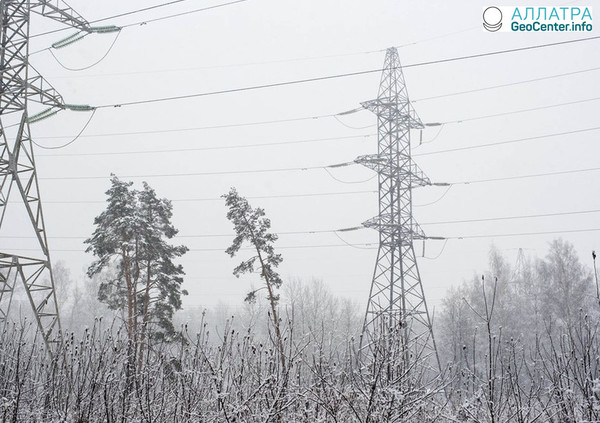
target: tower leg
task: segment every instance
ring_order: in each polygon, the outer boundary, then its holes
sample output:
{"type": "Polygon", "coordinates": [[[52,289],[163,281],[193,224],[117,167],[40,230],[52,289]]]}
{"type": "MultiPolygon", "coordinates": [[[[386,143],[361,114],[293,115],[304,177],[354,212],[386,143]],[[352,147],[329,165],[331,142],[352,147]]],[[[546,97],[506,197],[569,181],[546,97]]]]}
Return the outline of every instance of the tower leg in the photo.
{"type": "Polygon", "coordinates": [[[9,320],[9,316],[14,292],[14,288],[18,277],[18,273],[16,259],[9,257],[4,258],[0,258],[0,324],[4,327],[9,320]]]}

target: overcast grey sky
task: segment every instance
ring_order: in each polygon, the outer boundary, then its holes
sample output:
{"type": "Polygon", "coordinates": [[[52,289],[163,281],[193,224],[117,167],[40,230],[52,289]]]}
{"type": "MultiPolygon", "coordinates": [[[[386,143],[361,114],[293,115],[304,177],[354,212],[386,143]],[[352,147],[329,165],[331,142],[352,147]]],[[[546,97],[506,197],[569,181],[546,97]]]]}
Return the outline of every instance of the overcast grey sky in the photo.
{"type": "MultiPolygon", "coordinates": [[[[101,212],[111,172],[140,184],[145,179],[161,196],[174,200],[174,223],[181,231],[177,241],[192,249],[181,262],[186,270],[184,306],[240,304],[253,278],[237,279],[230,274],[238,259],[229,259],[223,251],[232,238],[204,236],[233,233],[222,200],[214,200],[234,185],[245,196],[277,196],[251,200],[251,205],[264,207],[275,232],[320,231],[356,226],[377,213],[376,182],[371,171],[354,165],[329,171],[320,169],[262,173],[153,177],[148,175],[323,166],[347,161],[376,151],[375,117],[367,111],[334,118],[328,117],[259,125],[191,130],[195,128],[331,115],[349,110],[376,96],[380,75],[373,73],[359,76],[190,99],[98,110],[81,138],[66,148],[53,150],[36,149],[38,170],[53,261],[63,260],[79,278],[92,259],[81,242],[93,232],[93,218],[101,212]],[[279,197],[288,195],[337,193],[333,195],[279,197]]],[[[470,1],[315,1],[249,0],[233,5],[123,29],[107,57],[92,68],[74,73],[61,67],[47,50],[31,56],[32,63],[69,103],[97,105],[121,103],[376,69],[382,67],[386,47],[397,46],[404,65],[599,35],[599,28],[590,33],[486,33],[481,26],[482,3],[470,1]]],[[[599,166],[598,131],[593,130],[481,148],[431,154],[444,150],[582,130],[599,126],[600,84],[600,41],[595,40],[554,47],[404,69],[409,94],[423,122],[456,122],[424,130],[421,147],[418,132],[413,133],[415,160],[434,182],[458,182],[594,168],[599,166]],[[459,95],[432,97],[574,72],[570,75],[459,95]],[[569,102],[580,103],[488,118],[474,118],[569,102]]],[[[419,263],[428,303],[436,306],[448,288],[487,268],[489,247],[494,244],[513,263],[520,247],[531,255],[544,255],[548,242],[559,236],[573,243],[587,265],[591,265],[590,250],[599,247],[600,231],[505,237],[491,235],[600,229],[599,213],[461,223],[439,222],[599,210],[598,171],[453,186],[415,189],[415,217],[429,236],[476,237],[445,242],[428,240],[419,263]]],[[[283,234],[277,244],[284,256],[281,272],[286,278],[323,279],[332,292],[366,302],[376,254],[377,233],[368,229],[343,233],[283,234]]],[[[79,132],[89,119],[89,113],[63,112],[31,127],[35,140],[43,146],[61,146],[79,132]]],[[[112,44],[116,34],[92,36],[54,53],[65,67],[84,68],[98,61],[112,44]]],[[[90,21],[155,4],[140,0],[95,2],[71,0],[69,4],[90,21]]],[[[218,4],[215,0],[192,0],[107,22],[123,25],[218,4]]],[[[42,50],[73,31],[32,38],[31,51],[42,50]]],[[[49,20],[34,16],[30,33],[35,34],[61,27],[49,20]]],[[[4,237],[3,246],[26,248],[28,241],[4,237]]],[[[568,3],[600,9],[598,0],[568,3]]],[[[4,235],[23,234],[17,226],[5,229],[4,235]]],[[[500,2],[493,5],[513,5],[517,2],[500,2]]],[[[422,254],[421,242],[414,247],[422,254]]]]}

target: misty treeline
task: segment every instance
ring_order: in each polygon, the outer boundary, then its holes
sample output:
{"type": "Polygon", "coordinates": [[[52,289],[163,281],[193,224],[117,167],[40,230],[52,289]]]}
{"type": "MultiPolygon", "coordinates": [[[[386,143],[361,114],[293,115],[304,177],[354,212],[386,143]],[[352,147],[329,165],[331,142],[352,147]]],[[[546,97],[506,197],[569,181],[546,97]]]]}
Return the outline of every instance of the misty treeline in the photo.
{"type": "Polygon", "coordinates": [[[437,359],[421,355],[410,345],[402,345],[402,327],[387,328],[361,339],[364,305],[333,296],[324,282],[283,279],[276,270],[283,258],[276,251],[277,235],[270,233],[270,222],[262,209],[252,207],[233,189],[224,198],[235,234],[226,253],[241,260],[233,273],[262,284],[250,292],[240,308],[181,309],[183,269],[174,263],[187,249],[169,244],[178,231],[170,224],[171,206],[146,185],[139,191],[113,177],[106,210],[96,220],[96,230],[87,243],[96,258],[85,278],[74,278],[64,263],[56,263],[54,269],[64,335],[62,345],[48,354],[34,322],[23,313],[26,304],[15,297],[14,323],[5,325],[0,335],[0,418],[2,422],[530,422],[597,422],[600,412],[600,343],[597,336],[600,311],[592,270],[583,265],[570,244],[559,240],[550,244],[546,257],[523,259],[518,267],[509,265],[499,251],[491,249],[489,271],[450,290],[433,321],[443,372],[436,375],[437,359]]]}
{"type": "Polygon", "coordinates": [[[462,421],[517,422],[595,422],[600,420],[600,341],[598,337],[600,308],[596,275],[589,267],[582,264],[572,245],[562,240],[556,240],[550,243],[545,259],[524,259],[511,268],[500,252],[494,249],[490,252],[490,270],[483,275],[450,290],[444,300],[443,310],[436,319],[440,353],[448,365],[449,395],[451,402],[458,407],[457,419],[462,421]]]}

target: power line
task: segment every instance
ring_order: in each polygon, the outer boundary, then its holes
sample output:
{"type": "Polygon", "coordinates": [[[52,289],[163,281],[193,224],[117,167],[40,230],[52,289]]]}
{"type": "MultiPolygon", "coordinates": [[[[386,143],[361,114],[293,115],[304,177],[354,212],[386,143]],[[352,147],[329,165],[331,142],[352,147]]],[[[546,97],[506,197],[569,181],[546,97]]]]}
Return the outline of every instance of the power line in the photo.
{"type": "MultiPolygon", "coordinates": [[[[240,127],[255,126],[282,123],[295,122],[309,120],[316,120],[335,116],[337,114],[327,114],[323,115],[306,116],[294,118],[278,119],[262,121],[248,122],[228,124],[197,127],[173,129],[139,131],[109,133],[82,135],[81,138],[108,137],[134,135],[140,135],[155,134],[175,132],[183,132],[205,130],[231,128],[240,127]]],[[[73,136],[41,136],[36,139],[53,139],[70,138],[73,136]]]]}
{"type": "Polygon", "coordinates": [[[475,180],[459,182],[451,183],[449,184],[454,185],[464,184],[466,185],[471,184],[492,182],[532,178],[550,176],[569,174],[588,172],[595,171],[599,171],[600,167],[596,167],[594,168],[578,169],[572,170],[542,173],[535,174],[514,176],[494,178],[475,180]]]}
{"type": "MultiPolygon", "coordinates": [[[[402,48],[415,45],[424,42],[426,42],[438,39],[447,37],[453,35],[459,34],[479,29],[481,28],[478,26],[473,26],[475,27],[471,27],[456,31],[431,37],[421,40],[414,42],[396,46],[396,48],[402,48]]],[[[386,50],[382,50],[380,51],[384,51],[386,50]]]]}
{"type": "Polygon", "coordinates": [[[338,231],[337,231],[332,232],[336,235],[336,237],[346,245],[353,248],[360,249],[371,249],[368,247],[363,247],[359,246],[356,244],[350,243],[348,242],[339,235],[338,231]]]}
{"type": "MultiPolygon", "coordinates": [[[[306,167],[276,168],[266,169],[236,170],[224,171],[202,172],[178,173],[151,174],[135,175],[123,175],[119,178],[136,178],[171,177],[194,176],[226,175],[231,174],[243,174],[266,173],[291,172],[296,171],[302,171],[322,169],[328,166],[308,166],[306,167]]],[[[79,176],[51,177],[39,178],[37,179],[52,180],[73,180],[71,179],[82,180],[105,179],[108,177],[106,176],[96,175],[98,176],[79,176]]]]}
{"type": "MultiPolygon", "coordinates": [[[[337,119],[338,114],[324,115],[287,119],[224,125],[220,125],[200,127],[162,130],[123,132],[119,133],[101,134],[82,135],[82,137],[116,136],[123,135],[131,135],[190,131],[245,126],[268,124],[273,123],[286,122],[333,117],[337,119]]],[[[205,93],[187,95],[150,100],[145,100],[133,102],[100,106],[94,109],[105,107],[119,107],[124,105],[143,104],[150,102],[164,101],[230,92],[236,92],[242,90],[255,89],[285,85],[291,83],[298,83],[351,75],[357,75],[375,71],[366,71],[356,73],[344,74],[294,81],[256,86],[230,90],[224,90],[205,93]]],[[[444,122],[444,124],[449,123],[456,123],[502,116],[569,105],[598,100],[600,98],[592,98],[577,101],[544,106],[507,112],[452,121],[444,122]]],[[[563,74],[555,75],[537,79],[535,80],[557,77],[590,71],[599,68],[594,68],[563,74]]],[[[469,92],[478,91],[497,87],[489,87],[468,91],[469,92]]],[[[530,80],[504,85],[511,85],[534,81],[530,80]]],[[[45,138],[51,139],[64,137],[39,137],[40,139],[45,138]]],[[[447,95],[456,95],[461,93],[455,93],[447,95]]],[[[354,109],[353,112],[363,109],[354,109]]]]}
{"type": "Polygon", "coordinates": [[[349,125],[342,121],[338,116],[334,116],[335,120],[340,124],[345,127],[350,129],[359,130],[370,128],[376,126],[376,124],[371,124],[359,127],[349,125]]]}
{"type": "MultiPolygon", "coordinates": [[[[235,233],[231,233],[227,234],[211,234],[189,235],[178,235],[172,239],[185,238],[212,238],[231,237],[235,237],[235,233]]],[[[333,233],[337,230],[311,230],[309,231],[296,231],[280,232],[276,232],[277,235],[299,235],[312,234],[329,233],[333,233]]],[[[85,239],[90,237],[74,236],[50,236],[49,239],[85,239]]],[[[12,239],[21,239],[36,238],[31,236],[3,236],[3,238],[12,239]]]]}
{"type": "Polygon", "coordinates": [[[309,139],[290,141],[286,141],[267,143],[242,144],[227,146],[201,147],[174,149],[148,150],[142,150],[119,152],[80,153],[61,154],[51,155],[35,155],[39,157],[84,156],[124,155],[134,154],[138,155],[143,154],[187,152],[194,151],[205,151],[231,149],[246,148],[263,147],[287,145],[310,143],[318,142],[337,141],[355,139],[366,139],[377,134],[367,134],[365,135],[334,137],[309,139]]]}
{"type": "Polygon", "coordinates": [[[419,223],[422,225],[455,224],[464,223],[485,222],[490,221],[500,221],[505,220],[524,219],[546,217],[551,217],[573,215],[587,214],[596,213],[600,212],[600,209],[595,209],[591,210],[562,212],[549,213],[541,214],[519,215],[487,218],[473,219],[455,220],[449,221],[427,222],[419,223]]]}
{"type": "Polygon", "coordinates": [[[523,138],[508,140],[491,143],[475,145],[471,146],[459,147],[449,149],[439,150],[430,152],[416,153],[412,156],[423,156],[439,154],[473,149],[485,148],[495,146],[522,142],[541,139],[546,138],[555,137],[574,134],[600,130],[600,127],[592,127],[594,128],[589,128],[567,131],[565,132],[548,134],[523,138]]]}
{"type": "Polygon", "coordinates": [[[183,12],[151,19],[143,20],[133,23],[127,24],[122,26],[123,28],[141,25],[144,25],[155,22],[169,19],[182,16],[187,16],[191,14],[205,11],[223,7],[245,2],[249,0],[236,0],[229,2],[220,4],[202,8],[183,12]]]}
{"type": "MultiPolygon", "coordinates": [[[[495,221],[538,218],[587,214],[600,213],[600,209],[594,209],[590,210],[561,212],[535,214],[506,216],[485,218],[427,222],[420,223],[422,225],[456,224],[495,221]]],[[[330,233],[335,233],[339,238],[339,233],[343,232],[347,232],[365,229],[362,225],[354,227],[331,230],[315,230],[293,231],[279,231],[275,233],[278,235],[304,235],[330,233]]],[[[174,239],[183,238],[208,238],[235,237],[232,232],[227,234],[208,234],[186,235],[177,235],[174,239]]],[[[89,237],[77,236],[50,236],[49,239],[85,239],[89,237]]],[[[19,239],[36,238],[32,236],[3,236],[3,238],[12,239],[19,239]]],[[[346,241],[341,238],[339,239],[346,243],[346,241]]]]}
{"type": "MultiPolygon", "coordinates": [[[[369,70],[337,74],[287,81],[258,85],[227,89],[214,91],[148,99],[125,102],[107,104],[96,106],[98,108],[105,108],[120,107],[170,101],[225,94],[256,90],[270,88],[315,82],[364,75],[381,72],[381,68],[369,70]]],[[[400,68],[410,68],[459,61],[504,54],[569,44],[600,39],[600,36],[585,38],[524,47],[476,54],[429,61],[405,65],[400,68]]]]}
{"type": "MultiPolygon", "coordinates": [[[[284,119],[239,123],[186,128],[139,131],[119,132],[96,134],[80,135],[79,138],[89,138],[155,134],[177,132],[182,132],[229,128],[253,126],[309,120],[315,120],[337,116],[346,112],[341,113],[310,116],[284,119]]],[[[357,138],[374,136],[377,134],[365,134],[356,136],[336,137],[285,142],[250,144],[234,146],[226,146],[168,150],[164,149],[151,151],[138,150],[127,152],[87,153],[79,153],[48,155],[39,155],[48,157],[53,156],[70,156],[103,155],[135,154],[144,153],[165,153],[173,151],[185,151],[238,148],[250,147],[299,143],[326,140],[357,138]]],[[[598,127],[584,129],[520,139],[458,148],[454,149],[442,150],[438,152],[417,153],[413,155],[418,156],[435,154],[446,152],[464,150],[524,141],[541,138],[597,130],[598,127]]],[[[457,123],[522,113],[588,102],[597,101],[600,97],[586,99],[540,107],[504,112],[497,114],[463,119],[444,123],[457,123]]],[[[40,136],[35,139],[55,139],[72,138],[77,135],[69,135],[65,136],[40,136]]]]}
{"type": "MultiPolygon", "coordinates": [[[[210,176],[215,175],[241,174],[270,173],[286,172],[315,170],[336,167],[340,165],[326,165],[322,166],[311,166],[282,168],[260,169],[238,170],[202,172],[167,173],[161,174],[121,175],[120,178],[143,178],[166,177],[210,176]]],[[[477,180],[453,182],[447,183],[450,185],[464,185],[488,182],[511,180],[568,174],[595,171],[600,170],[600,166],[593,168],[589,168],[525,175],[521,175],[477,180]]],[[[92,176],[70,176],[37,178],[43,180],[82,180],[105,179],[109,176],[97,175],[92,176]]],[[[349,164],[354,162],[347,162],[349,164]]]]}
{"type": "Polygon", "coordinates": [[[92,23],[96,23],[130,15],[162,7],[169,6],[174,4],[183,2],[189,0],[176,0],[169,2],[147,7],[146,8],[138,9],[114,15],[107,17],[102,18],[92,21],[92,23]]]}
{"type": "Polygon", "coordinates": [[[359,52],[334,54],[327,55],[306,57],[272,60],[260,62],[252,62],[229,64],[206,66],[200,66],[181,68],[176,68],[142,71],[120,72],[96,74],[89,74],[69,76],[61,76],[59,75],[51,77],[54,79],[75,78],[92,78],[103,77],[122,76],[146,74],[166,73],[175,72],[188,72],[201,70],[220,69],[265,65],[274,64],[305,61],[332,58],[336,58],[361,55],[379,53],[386,50],[379,50],[363,51],[359,52]]]}
{"type": "MultiPolygon", "coordinates": [[[[286,246],[278,246],[274,247],[278,250],[293,249],[302,249],[323,248],[350,247],[346,244],[326,244],[324,245],[308,245],[286,246]]],[[[221,248],[191,248],[187,251],[194,252],[222,252],[224,253],[227,247],[221,248]]],[[[53,251],[60,252],[78,252],[83,253],[86,251],[79,249],[53,249],[53,251]]],[[[373,249],[376,248],[376,243],[364,243],[362,244],[357,244],[355,245],[373,246],[373,249]]],[[[15,248],[14,251],[32,251],[32,249],[24,248],[15,248]]],[[[241,250],[254,250],[254,247],[242,247],[241,250]]]]}
{"type": "MultiPolygon", "coordinates": [[[[120,26],[119,31],[125,28],[136,26],[146,25],[146,24],[182,16],[186,16],[191,14],[218,8],[248,1],[249,0],[236,0],[230,2],[179,13],[175,14],[141,21],[120,26]]],[[[104,57],[94,64],[81,69],[70,69],[63,65],[52,52],[53,47],[49,47],[29,53],[30,56],[40,53],[44,51],[49,51],[57,62],[64,68],[68,70],[83,70],[91,68],[102,61],[109,53],[116,42],[116,38],[108,51],[104,56],[104,57]]],[[[60,32],[69,28],[62,28],[55,30],[49,31],[32,36],[29,38],[60,32]]],[[[130,14],[137,13],[141,11],[149,9],[140,9],[140,10],[129,12],[119,15],[115,15],[115,17],[130,14]]],[[[82,30],[77,34],[82,34],[80,39],[88,35],[91,31],[82,30]]],[[[91,24],[114,18],[112,17],[105,18],[90,22],[91,24]]],[[[161,6],[159,5],[151,8],[155,8],[161,6]]]]}
{"type": "MultiPolygon", "coordinates": [[[[163,154],[170,153],[232,149],[276,146],[309,143],[356,139],[365,139],[378,135],[376,134],[367,134],[363,135],[321,138],[265,143],[242,144],[227,146],[198,147],[175,149],[143,150],[133,150],[121,152],[104,152],[82,153],[42,154],[38,154],[37,157],[62,157],[85,156],[94,156],[142,154],[152,154],[159,153],[163,154]]],[[[590,128],[578,129],[564,132],[547,134],[483,144],[446,149],[428,152],[416,153],[412,156],[426,156],[475,149],[492,147],[507,144],[517,143],[553,137],[557,137],[600,130],[600,126],[590,128]]],[[[46,147],[35,143],[39,147],[47,149],[52,149],[55,147],[46,147]]],[[[35,137],[44,139],[53,137],[35,137]]]]}
{"type": "MultiPolygon", "coordinates": [[[[365,134],[363,135],[344,136],[338,137],[312,138],[308,139],[285,141],[280,141],[268,143],[238,144],[237,145],[204,147],[197,147],[174,149],[142,150],[132,150],[120,152],[104,152],[82,153],[41,154],[35,156],[38,157],[60,157],[83,156],[125,155],[133,154],[174,153],[181,152],[200,151],[221,150],[242,148],[261,147],[299,144],[321,142],[357,139],[366,139],[374,136],[377,134],[365,134]]],[[[54,137],[36,137],[36,139],[46,139],[54,137]]]]}
{"type": "MultiPolygon", "coordinates": [[[[435,238],[441,240],[458,240],[482,238],[510,237],[543,235],[572,233],[595,232],[600,231],[600,228],[586,228],[584,229],[549,231],[531,232],[521,232],[498,234],[484,234],[476,235],[454,236],[441,237],[435,238]]],[[[330,248],[345,247],[354,247],[358,246],[371,247],[365,249],[378,249],[378,243],[354,243],[350,245],[349,243],[340,244],[308,245],[284,246],[276,246],[276,250],[297,249],[330,248]]],[[[221,248],[191,248],[187,251],[194,252],[224,252],[227,247],[221,248]]],[[[56,252],[75,252],[84,253],[85,251],[81,249],[52,249],[56,252]]],[[[16,248],[15,251],[31,251],[34,249],[22,248],[16,248]]],[[[241,248],[243,250],[255,250],[251,247],[241,248]]]]}
{"type": "Polygon", "coordinates": [[[451,58],[435,60],[413,64],[403,65],[402,68],[407,68],[431,65],[472,59],[517,52],[537,49],[569,44],[574,43],[593,40],[600,39],[600,36],[593,36],[595,37],[590,37],[572,40],[569,40],[552,43],[530,46],[495,51],[462,56],[451,58]]]}
{"type": "MultiPolygon", "coordinates": [[[[118,76],[155,73],[176,72],[180,72],[201,70],[263,65],[313,60],[331,58],[335,58],[378,53],[385,51],[385,49],[372,50],[349,53],[336,54],[296,58],[273,60],[258,62],[237,63],[231,64],[209,66],[182,68],[167,69],[150,71],[140,71],[128,72],[110,73],[94,75],[87,75],[73,76],[86,78],[95,77],[118,76]]],[[[397,46],[399,48],[410,46],[431,40],[472,30],[476,28],[470,28],[447,34],[397,46]]],[[[506,86],[546,79],[578,73],[580,72],[573,72],[564,74],[508,84],[506,86]]],[[[414,102],[428,100],[432,98],[438,98],[438,96],[429,98],[412,101],[414,102]]],[[[452,93],[440,96],[440,97],[456,95],[461,93],[452,93]]],[[[421,64],[415,64],[413,65],[407,65],[402,67],[418,66],[421,64]]],[[[499,86],[485,88],[490,89],[501,87],[499,86]]],[[[596,69],[590,69],[581,72],[586,72],[596,69]]],[[[466,93],[472,92],[477,90],[463,92],[466,93]]],[[[432,64],[437,62],[426,62],[432,64]]],[[[483,55],[490,55],[487,52],[483,55]]],[[[477,54],[472,57],[479,57],[477,54]]],[[[470,56],[465,56],[465,58],[470,58],[470,56]]]]}
{"type": "MultiPolygon", "coordinates": [[[[183,2],[189,0],[176,0],[169,2],[134,10],[94,20],[89,22],[91,24],[97,23],[122,17],[131,15],[147,11],[183,2]]],[[[67,28],[62,28],[32,35],[28,38],[34,38],[55,33],[62,32],[66,30],[70,29],[70,27],[65,27],[67,28]]],[[[227,3],[206,8],[193,10],[191,11],[185,12],[182,14],[196,13],[197,12],[214,8],[219,7],[225,6],[247,0],[240,0],[231,3],[227,3]]],[[[158,19],[166,19],[172,17],[183,15],[181,14],[164,17],[158,19]]],[[[149,22],[147,21],[143,21],[135,24],[129,24],[125,26],[139,25],[143,22],[149,22]]]]}
{"type": "Polygon", "coordinates": [[[451,239],[460,240],[464,239],[487,238],[506,237],[527,236],[542,235],[557,234],[574,233],[589,232],[593,232],[600,231],[600,228],[588,228],[584,229],[572,230],[552,231],[530,232],[507,233],[503,234],[490,234],[478,235],[460,236],[444,237],[444,239],[451,239]]]}
{"type": "Polygon", "coordinates": [[[443,253],[447,245],[448,241],[448,239],[446,239],[445,238],[444,243],[440,251],[437,255],[433,257],[429,257],[425,256],[424,251],[422,256],[421,257],[428,260],[437,260],[443,253]]]}
{"type": "Polygon", "coordinates": [[[86,129],[90,124],[95,115],[96,111],[97,110],[93,110],[88,120],[79,133],[71,140],[59,146],[44,146],[36,142],[37,141],[32,140],[32,143],[36,145],[37,147],[48,150],[52,150],[61,149],[66,147],[72,144],[77,141],[86,129]]]}
{"type": "MultiPolygon", "coordinates": [[[[218,69],[240,67],[254,66],[275,64],[295,62],[324,59],[345,57],[385,52],[385,49],[372,50],[356,52],[302,57],[283,59],[277,59],[258,62],[249,62],[207,66],[201,66],[182,68],[163,69],[143,71],[119,72],[113,73],[93,74],[69,76],[69,78],[89,78],[100,77],[121,76],[160,73],[197,71],[199,70],[218,69]]],[[[401,45],[396,47],[401,48],[415,45],[433,40],[450,36],[480,28],[478,27],[473,27],[462,30],[451,32],[401,45]]],[[[67,78],[63,76],[55,76],[52,78],[67,78]]]]}
{"type": "Polygon", "coordinates": [[[461,123],[471,121],[491,118],[504,116],[509,115],[541,110],[571,105],[600,100],[600,97],[596,97],[592,98],[568,102],[536,107],[514,111],[500,113],[475,117],[464,119],[449,121],[442,122],[442,124],[461,123]]]}
{"type": "Polygon", "coordinates": [[[467,94],[489,90],[508,87],[529,83],[552,79],[584,73],[595,71],[600,69],[599,67],[592,68],[547,76],[531,79],[508,83],[478,88],[462,91],[451,93],[444,94],[421,98],[416,100],[412,100],[412,103],[416,103],[430,100],[454,96],[467,94]]]}
{"type": "Polygon", "coordinates": [[[420,147],[423,145],[428,144],[433,142],[439,137],[443,130],[444,130],[445,126],[444,124],[439,124],[439,129],[435,135],[430,139],[426,141],[423,141],[422,138],[423,133],[421,131],[420,134],[420,138],[419,143],[415,148],[415,149],[420,147]]]}
{"type": "Polygon", "coordinates": [[[93,63],[89,65],[85,66],[81,68],[73,68],[69,67],[62,63],[50,47],[47,49],[51,54],[54,59],[60,66],[66,70],[70,71],[75,72],[83,71],[91,68],[95,66],[101,62],[109,55],[116,43],[119,38],[121,31],[119,30],[116,35],[111,44],[105,53],[100,59],[93,63]]]}
{"type": "MultiPolygon", "coordinates": [[[[200,126],[190,128],[168,129],[161,129],[145,131],[115,132],[111,133],[97,134],[81,135],[81,138],[116,137],[114,136],[133,135],[139,135],[160,134],[172,132],[180,132],[199,131],[213,129],[238,128],[249,126],[269,125],[277,123],[300,122],[300,121],[321,119],[333,117],[337,115],[346,113],[348,112],[342,112],[340,113],[336,113],[324,115],[306,116],[294,118],[265,120],[252,122],[232,123],[220,125],[200,126]]],[[[36,139],[53,139],[72,138],[72,135],[62,135],[60,136],[44,136],[36,137],[36,139]]],[[[370,136],[376,134],[368,134],[370,136]]]]}
{"type": "MultiPolygon", "coordinates": [[[[373,194],[378,191],[373,190],[359,190],[355,191],[334,192],[320,193],[289,194],[288,194],[257,196],[251,196],[245,197],[250,200],[259,199],[286,198],[301,198],[310,197],[333,196],[347,195],[368,194],[373,194]]],[[[57,201],[44,201],[44,204],[103,204],[107,202],[104,200],[61,200],[57,201]]],[[[223,201],[223,198],[219,197],[211,197],[207,198],[182,198],[169,200],[172,202],[204,202],[223,201]]]]}
{"type": "MultiPolygon", "coordinates": [[[[187,128],[159,130],[139,131],[98,134],[82,135],[91,120],[91,118],[80,133],[75,136],[75,140],[82,138],[102,137],[111,136],[109,137],[128,135],[136,135],[153,134],[173,132],[180,132],[241,127],[293,122],[309,120],[315,120],[353,113],[363,109],[359,108],[334,114],[320,115],[292,118],[270,120],[240,123],[187,128]]],[[[55,139],[70,138],[73,136],[40,136],[35,139],[55,139]]],[[[42,146],[36,143],[39,147],[47,149],[60,149],[73,143],[69,142],[60,147],[48,147],[42,146]]],[[[104,154],[110,155],[123,154],[127,153],[112,152],[104,154]]],[[[92,117],[98,109],[92,107],[92,117]]],[[[222,146],[214,149],[229,148],[233,147],[222,146]]],[[[374,134],[361,135],[365,137],[376,135],[374,134]]],[[[159,152],[168,152],[171,150],[160,150],[159,152]]],[[[60,155],[46,155],[49,156],[62,156],[60,155]]],[[[306,142],[311,142],[314,140],[306,140],[306,142]]],[[[191,151],[192,150],[181,150],[183,151],[191,151]]],[[[320,139],[324,141],[329,139],[320,139]]],[[[209,150],[214,148],[205,148],[209,150]]],[[[351,138],[349,137],[340,137],[343,138],[351,138]]],[[[296,142],[288,142],[291,144],[296,142]]],[[[297,143],[305,141],[302,140],[297,143]]]]}
{"type": "Polygon", "coordinates": [[[205,92],[149,99],[100,105],[94,107],[99,108],[115,108],[163,102],[186,99],[234,93],[286,86],[343,78],[364,75],[381,72],[382,68],[369,70],[330,75],[287,81],[242,87],[205,92]]]}
{"type": "Polygon", "coordinates": [[[439,196],[436,200],[428,202],[429,203],[419,204],[414,204],[413,207],[417,208],[422,207],[426,207],[437,203],[443,199],[448,193],[452,187],[452,185],[448,185],[447,187],[440,197],[439,196]]]}
{"type": "MultiPolygon", "coordinates": [[[[336,181],[345,184],[359,184],[368,182],[372,180],[376,177],[376,175],[363,179],[356,181],[346,181],[336,177],[328,168],[324,168],[324,169],[329,176],[336,181]]],[[[337,167],[339,166],[335,165],[331,167],[337,167]]]]}

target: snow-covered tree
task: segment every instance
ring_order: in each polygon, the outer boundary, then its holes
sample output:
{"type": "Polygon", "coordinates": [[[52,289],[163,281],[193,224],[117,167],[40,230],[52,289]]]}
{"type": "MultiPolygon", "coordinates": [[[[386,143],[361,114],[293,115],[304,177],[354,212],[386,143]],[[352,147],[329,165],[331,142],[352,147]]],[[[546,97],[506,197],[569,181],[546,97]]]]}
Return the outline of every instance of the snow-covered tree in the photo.
{"type": "MultiPolygon", "coordinates": [[[[232,188],[229,193],[224,196],[228,210],[227,217],[234,225],[236,235],[231,245],[226,251],[231,257],[235,256],[245,242],[249,242],[255,253],[235,268],[233,272],[237,278],[242,274],[258,272],[263,280],[271,310],[271,316],[274,327],[282,365],[285,369],[285,354],[277,307],[280,295],[275,292],[282,284],[282,280],[279,274],[275,270],[282,261],[281,255],[275,253],[273,243],[278,239],[277,235],[269,232],[271,225],[270,219],[266,218],[264,210],[260,208],[253,209],[245,198],[240,196],[235,188],[232,188]]],[[[252,290],[246,297],[246,301],[253,301],[256,295],[257,290],[252,290]]]]}
{"type": "Polygon", "coordinates": [[[186,291],[181,289],[183,270],[182,266],[174,263],[175,259],[182,256],[188,249],[184,246],[173,246],[168,241],[178,233],[171,222],[172,206],[170,201],[157,198],[155,191],[145,182],[141,191],[133,189],[131,182],[123,182],[114,175],[111,179],[111,187],[107,192],[107,207],[94,221],[96,227],[91,238],[85,241],[89,245],[86,251],[94,254],[97,258],[88,269],[88,276],[102,275],[98,293],[99,300],[105,303],[112,309],[122,311],[126,316],[127,328],[132,350],[130,360],[137,358],[140,369],[149,337],[160,340],[172,340],[177,335],[172,322],[173,313],[181,308],[181,295],[187,295],[186,291]]]}
{"type": "Polygon", "coordinates": [[[554,326],[559,325],[571,328],[581,309],[588,310],[594,303],[593,282],[591,272],[581,264],[572,244],[559,239],[552,242],[545,260],[539,260],[537,264],[537,271],[540,281],[539,288],[543,302],[541,312],[546,325],[554,326]]]}

